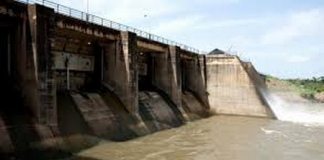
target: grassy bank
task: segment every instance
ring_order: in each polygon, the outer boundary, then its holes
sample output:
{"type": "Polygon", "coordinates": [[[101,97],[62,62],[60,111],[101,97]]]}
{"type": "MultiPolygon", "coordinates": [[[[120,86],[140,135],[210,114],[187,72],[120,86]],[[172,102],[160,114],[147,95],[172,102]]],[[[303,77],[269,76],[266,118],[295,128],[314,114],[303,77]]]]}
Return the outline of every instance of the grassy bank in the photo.
{"type": "MultiPolygon", "coordinates": [[[[281,88],[285,88],[297,92],[303,97],[308,99],[315,100],[316,95],[320,93],[324,93],[324,77],[308,79],[282,79],[267,75],[266,78],[267,84],[272,85],[274,84],[278,86],[277,87],[281,88]]],[[[269,86],[272,87],[274,86],[269,86]]]]}
{"type": "Polygon", "coordinates": [[[293,85],[300,94],[304,97],[310,99],[314,99],[316,94],[323,92],[324,92],[324,77],[320,77],[322,78],[304,79],[291,79],[287,80],[289,83],[293,85]]]}

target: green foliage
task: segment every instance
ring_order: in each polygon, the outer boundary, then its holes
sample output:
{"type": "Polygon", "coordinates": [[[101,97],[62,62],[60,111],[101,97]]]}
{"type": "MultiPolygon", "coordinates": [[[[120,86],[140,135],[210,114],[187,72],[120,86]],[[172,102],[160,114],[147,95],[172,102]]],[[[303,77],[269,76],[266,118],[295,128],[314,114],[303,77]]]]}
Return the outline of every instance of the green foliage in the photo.
{"type": "Polygon", "coordinates": [[[292,79],[288,80],[297,90],[298,91],[300,92],[302,96],[306,98],[313,99],[315,94],[317,93],[324,92],[324,77],[315,78],[315,77],[311,79],[292,79]]]}
{"type": "Polygon", "coordinates": [[[265,75],[265,80],[268,82],[272,80],[273,79],[274,79],[276,78],[270,75],[265,75]]]}
{"type": "Polygon", "coordinates": [[[314,93],[309,93],[305,92],[307,93],[301,93],[301,96],[308,99],[314,99],[314,93]]]}

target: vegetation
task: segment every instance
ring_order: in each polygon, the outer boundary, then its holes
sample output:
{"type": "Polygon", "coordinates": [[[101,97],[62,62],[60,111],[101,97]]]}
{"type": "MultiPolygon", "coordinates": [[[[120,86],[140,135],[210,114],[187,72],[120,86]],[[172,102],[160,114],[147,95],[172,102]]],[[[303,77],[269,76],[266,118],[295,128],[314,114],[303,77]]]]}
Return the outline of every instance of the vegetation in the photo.
{"type": "MultiPolygon", "coordinates": [[[[315,95],[319,93],[324,93],[324,76],[322,77],[307,79],[289,79],[285,80],[269,75],[264,75],[265,77],[266,82],[271,85],[276,86],[281,88],[282,87],[289,86],[289,88],[296,92],[298,92],[302,97],[313,100],[318,100],[318,96],[316,99],[315,95]]],[[[324,100],[319,100],[322,101],[324,100]]]]}
{"type": "Polygon", "coordinates": [[[270,79],[274,79],[276,78],[270,75],[265,75],[265,80],[268,82],[272,80],[270,79]]]}
{"type": "Polygon", "coordinates": [[[303,97],[310,99],[314,99],[315,94],[317,93],[324,92],[324,77],[315,78],[315,77],[311,79],[289,79],[288,82],[289,82],[296,88],[298,92],[300,92],[303,97]]]}

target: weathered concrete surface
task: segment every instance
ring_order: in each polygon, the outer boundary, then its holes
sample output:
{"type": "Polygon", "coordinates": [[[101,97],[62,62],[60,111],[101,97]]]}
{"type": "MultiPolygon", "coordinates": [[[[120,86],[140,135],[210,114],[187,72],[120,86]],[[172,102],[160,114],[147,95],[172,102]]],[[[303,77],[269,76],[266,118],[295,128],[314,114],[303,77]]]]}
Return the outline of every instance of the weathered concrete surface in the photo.
{"type": "Polygon", "coordinates": [[[188,116],[184,110],[182,106],[181,99],[181,90],[182,92],[181,83],[181,79],[180,58],[180,54],[179,47],[175,46],[169,46],[169,51],[165,53],[156,53],[152,54],[153,59],[153,79],[152,81],[153,85],[165,93],[170,99],[178,108],[181,113],[182,117],[184,121],[188,120],[188,116]]]}
{"type": "MultiPolygon", "coordinates": [[[[178,126],[180,126],[182,123],[181,119],[180,119],[173,109],[177,109],[175,108],[170,108],[172,107],[158,92],[146,91],[142,91],[140,92],[139,93],[139,101],[140,113],[143,118],[144,122],[146,123],[149,128],[151,132],[155,132],[161,130],[172,128],[178,126]]],[[[177,106],[172,106],[175,107],[177,106]]]]}
{"type": "Polygon", "coordinates": [[[262,102],[260,95],[257,90],[258,85],[249,75],[240,61],[236,56],[222,55],[207,55],[206,65],[207,69],[207,91],[209,95],[209,103],[211,107],[211,110],[218,114],[244,115],[253,116],[268,117],[272,117],[271,112],[269,112],[268,106],[262,102]]]}
{"type": "Polygon", "coordinates": [[[51,46],[53,38],[54,26],[54,10],[40,5],[35,4],[28,6],[28,12],[30,29],[33,47],[33,51],[35,74],[38,93],[35,95],[37,100],[33,108],[34,114],[39,122],[43,124],[57,125],[56,104],[56,87],[54,87],[54,73],[52,69],[51,50],[51,46]]]}
{"type": "Polygon", "coordinates": [[[188,114],[193,115],[206,116],[208,111],[209,111],[209,105],[208,98],[206,90],[205,77],[205,59],[204,55],[188,54],[182,54],[181,59],[181,74],[182,100],[182,104],[188,114]]]}
{"type": "Polygon", "coordinates": [[[269,92],[265,80],[266,79],[262,77],[254,67],[252,63],[250,62],[243,62],[238,58],[245,70],[248,74],[250,78],[253,82],[255,86],[260,99],[265,106],[267,106],[267,109],[266,107],[269,116],[273,118],[277,119],[277,116],[276,116],[270,103],[268,100],[266,93],[269,92]]]}
{"type": "Polygon", "coordinates": [[[251,79],[254,83],[256,85],[263,88],[266,88],[265,80],[262,78],[256,70],[251,62],[241,62],[241,63],[249,75],[251,79]]]}
{"type": "MultiPolygon", "coordinates": [[[[131,137],[138,136],[127,127],[127,123],[124,123],[119,114],[121,112],[113,112],[110,108],[113,106],[108,106],[106,102],[113,103],[111,98],[107,97],[110,95],[105,94],[106,99],[104,100],[102,96],[97,93],[84,93],[83,95],[76,93],[72,93],[71,96],[82,118],[85,122],[89,129],[87,132],[93,135],[100,137],[104,139],[121,140],[127,139],[131,137]]],[[[128,121],[129,124],[135,123],[132,121],[128,121]]]]}
{"type": "Polygon", "coordinates": [[[191,92],[185,91],[182,94],[182,105],[187,114],[191,121],[192,120],[193,120],[206,117],[209,115],[209,111],[203,103],[196,98],[191,92]]]}
{"type": "Polygon", "coordinates": [[[118,123],[116,118],[114,115],[106,105],[102,99],[98,94],[92,93],[88,93],[83,95],[79,94],[73,94],[72,92],[71,96],[79,111],[90,128],[93,133],[98,136],[103,137],[112,134],[108,132],[112,132],[114,133],[115,128],[118,123]]]}
{"type": "Polygon", "coordinates": [[[123,105],[123,104],[117,96],[111,92],[106,92],[104,93],[100,93],[101,96],[104,100],[107,105],[113,113],[115,116],[119,125],[118,126],[119,130],[118,135],[120,136],[119,140],[125,140],[133,138],[139,136],[143,136],[150,133],[148,129],[145,125],[141,117],[136,117],[129,112],[123,105]]]}
{"type": "MultiPolygon", "coordinates": [[[[121,55],[120,59],[125,67],[124,74],[126,74],[126,78],[125,76],[124,79],[118,79],[119,88],[117,89],[122,91],[121,93],[117,94],[125,104],[125,105],[131,113],[137,113],[138,109],[138,105],[137,101],[138,97],[138,87],[137,89],[138,83],[137,67],[136,58],[138,53],[137,50],[136,38],[136,34],[128,32],[121,32],[122,52],[120,53],[121,55]],[[124,84],[122,81],[119,80],[124,80],[124,84]]],[[[121,73],[123,72],[118,72],[121,73]]]]}

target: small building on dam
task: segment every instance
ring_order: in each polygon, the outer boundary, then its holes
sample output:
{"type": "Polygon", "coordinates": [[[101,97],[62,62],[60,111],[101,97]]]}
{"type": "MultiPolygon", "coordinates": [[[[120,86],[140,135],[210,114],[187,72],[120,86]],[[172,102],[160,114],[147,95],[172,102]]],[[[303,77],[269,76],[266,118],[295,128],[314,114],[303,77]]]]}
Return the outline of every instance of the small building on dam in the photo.
{"type": "Polygon", "coordinates": [[[18,154],[27,157],[42,151],[51,155],[57,152],[64,155],[96,144],[100,139],[116,141],[124,141],[158,131],[180,126],[187,122],[217,114],[240,115],[273,118],[273,113],[259,90],[267,87],[251,63],[243,62],[236,56],[225,54],[200,54],[196,49],[126,26],[47,1],[30,0],[23,2],[6,0],[0,2],[0,69],[1,81],[0,134],[0,152],[5,155],[18,154]]]}

